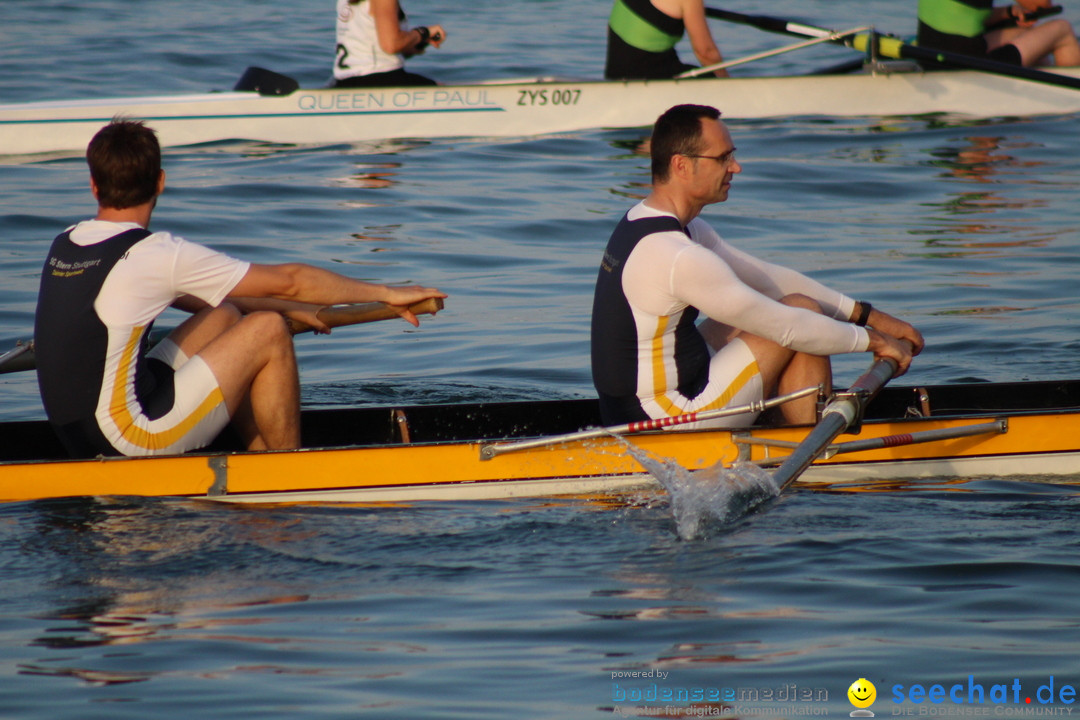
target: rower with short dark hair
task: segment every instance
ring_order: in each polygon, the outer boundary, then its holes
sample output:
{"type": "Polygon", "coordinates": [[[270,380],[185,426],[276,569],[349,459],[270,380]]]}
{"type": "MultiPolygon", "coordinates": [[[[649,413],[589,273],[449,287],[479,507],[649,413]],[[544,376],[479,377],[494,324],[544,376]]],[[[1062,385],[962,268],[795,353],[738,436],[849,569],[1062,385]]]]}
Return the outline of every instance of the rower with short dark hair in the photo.
{"type": "Polygon", "coordinates": [[[166,232],[149,230],[151,216],[166,183],[156,133],[140,122],[115,120],[97,132],[87,150],[92,192],[99,203],[96,217],[69,227],[54,240],[43,269],[35,321],[35,342],[39,383],[46,414],[72,456],[174,454],[208,445],[231,420],[248,449],[289,449],[299,447],[299,380],[291,337],[282,315],[326,333],[330,329],[315,315],[323,306],[375,300],[390,304],[407,322],[419,324],[408,306],[427,298],[446,296],[436,289],[416,286],[395,288],[363,282],[306,264],[259,265],[241,261],[166,232]],[[193,314],[151,349],[147,337],[155,319],[170,306],[193,314]]]}
{"type": "Polygon", "coordinates": [[[1016,0],[1015,4],[994,6],[993,0],[918,0],[918,44],[932,49],[990,59],[1019,66],[1032,67],[1051,59],[1059,66],[1080,66],[1080,45],[1069,22],[1060,18],[1038,23],[1026,15],[1051,7],[1051,0],[1016,0]]]}
{"type": "MultiPolygon", "coordinates": [[[[699,215],[705,206],[727,200],[733,177],[742,171],[732,138],[715,107],[682,104],[668,110],[656,121],[651,138],[652,192],[625,215],[612,234],[602,260],[595,287],[591,332],[592,372],[605,424],[620,424],[746,404],[817,385],[831,392],[831,354],[867,351],[896,361],[902,374],[925,343],[918,329],[864,302],[858,302],[794,270],[761,260],[725,242],[699,215]]],[[[816,416],[815,398],[809,397],[783,405],[780,418],[791,423],[814,423],[816,416]]],[[[749,413],[708,422],[708,427],[748,425],[756,417],[749,413]]]]}

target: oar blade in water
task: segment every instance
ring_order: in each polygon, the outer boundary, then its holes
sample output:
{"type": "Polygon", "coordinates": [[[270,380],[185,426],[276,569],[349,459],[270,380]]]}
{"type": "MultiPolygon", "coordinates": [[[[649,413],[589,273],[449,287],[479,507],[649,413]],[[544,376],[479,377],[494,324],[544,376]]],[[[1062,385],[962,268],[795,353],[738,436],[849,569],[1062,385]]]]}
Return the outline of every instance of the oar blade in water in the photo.
{"type": "Polygon", "coordinates": [[[672,460],[657,460],[631,446],[631,453],[667,492],[679,537],[685,540],[699,539],[706,536],[712,531],[726,527],[744,517],[763,503],[779,495],[780,487],[769,472],[749,463],[737,463],[730,467],[724,467],[721,463],[695,471],[688,470],[672,460]]]}

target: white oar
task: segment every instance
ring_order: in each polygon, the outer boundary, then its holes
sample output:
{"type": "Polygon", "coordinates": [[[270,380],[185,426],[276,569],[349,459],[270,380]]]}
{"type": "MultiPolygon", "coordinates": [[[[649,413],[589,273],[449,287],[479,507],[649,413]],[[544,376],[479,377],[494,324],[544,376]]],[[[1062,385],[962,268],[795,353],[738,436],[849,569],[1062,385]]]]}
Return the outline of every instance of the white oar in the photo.
{"type": "Polygon", "coordinates": [[[693,78],[721,69],[725,69],[736,66],[824,43],[837,41],[845,37],[870,31],[873,27],[865,26],[832,34],[826,37],[819,37],[791,45],[715,64],[693,69],[674,76],[676,79],[693,78]]]}
{"type": "Polygon", "coordinates": [[[810,387],[767,400],[754,402],[741,406],[685,414],[673,417],[634,422],[626,424],[528,440],[484,445],[480,450],[481,460],[490,460],[501,454],[568,442],[620,435],[660,429],[696,422],[749,413],[758,413],[781,404],[819,392],[819,387],[810,387]]]}

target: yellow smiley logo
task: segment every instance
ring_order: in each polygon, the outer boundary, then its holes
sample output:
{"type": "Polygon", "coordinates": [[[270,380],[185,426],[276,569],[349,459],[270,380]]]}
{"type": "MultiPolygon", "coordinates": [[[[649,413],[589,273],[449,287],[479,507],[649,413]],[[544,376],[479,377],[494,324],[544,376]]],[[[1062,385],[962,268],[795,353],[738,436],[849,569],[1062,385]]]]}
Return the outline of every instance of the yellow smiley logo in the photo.
{"type": "Polygon", "coordinates": [[[867,708],[872,705],[876,698],[876,688],[872,683],[864,678],[860,678],[849,687],[847,694],[850,702],[857,708],[867,708]]]}

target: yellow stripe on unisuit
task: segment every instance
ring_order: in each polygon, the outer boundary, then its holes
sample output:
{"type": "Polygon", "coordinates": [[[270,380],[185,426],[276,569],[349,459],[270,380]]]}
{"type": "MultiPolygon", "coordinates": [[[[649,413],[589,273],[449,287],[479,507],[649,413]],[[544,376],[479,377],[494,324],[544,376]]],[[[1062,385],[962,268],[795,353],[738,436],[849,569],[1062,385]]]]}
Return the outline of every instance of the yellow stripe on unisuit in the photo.
{"type": "Polygon", "coordinates": [[[194,411],[172,427],[156,432],[152,432],[137,425],[127,402],[126,391],[133,367],[139,342],[144,326],[134,327],[124,350],[114,380],[110,406],[110,417],[126,441],[137,447],[150,450],[166,448],[177,442],[196,426],[218,405],[225,400],[219,388],[215,388],[199,405],[194,411]]]}
{"type": "Polygon", "coordinates": [[[651,393],[661,405],[666,412],[671,412],[668,406],[672,403],[667,397],[667,370],[665,364],[664,338],[669,319],[666,315],[657,318],[657,326],[652,339],[651,348],[652,383],[651,393]]]}
{"type": "MultiPolygon", "coordinates": [[[[701,412],[725,407],[737,393],[741,391],[750,380],[760,372],[757,362],[753,361],[741,371],[718,397],[703,407],[696,408],[693,412],[701,412]]],[[[662,410],[672,417],[690,412],[686,408],[679,405],[667,396],[665,387],[664,393],[656,396],[655,400],[662,410]]]]}
{"type": "Polygon", "coordinates": [[[756,375],[760,372],[756,360],[744,368],[717,399],[705,406],[697,410],[697,412],[722,408],[731,402],[732,398],[756,375]]]}

